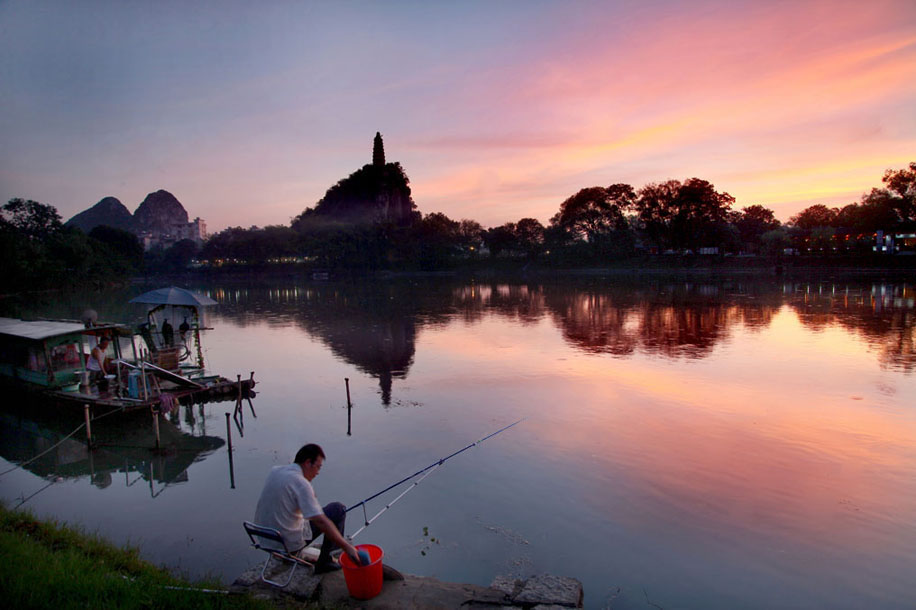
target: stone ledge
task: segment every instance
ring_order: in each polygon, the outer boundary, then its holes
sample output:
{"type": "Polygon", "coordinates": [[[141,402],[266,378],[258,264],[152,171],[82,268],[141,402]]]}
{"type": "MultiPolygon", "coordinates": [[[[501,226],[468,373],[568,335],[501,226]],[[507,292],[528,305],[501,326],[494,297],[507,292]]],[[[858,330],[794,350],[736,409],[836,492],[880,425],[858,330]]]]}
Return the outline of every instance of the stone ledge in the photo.
{"type": "MultiPolygon", "coordinates": [[[[435,578],[401,574],[387,565],[381,594],[370,600],[357,600],[349,596],[342,571],[316,576],[307,568],[298,567],[289,586],[280,589],[260,581],[261,566],[245,571],[232,585],[231,591],[237,593],[246,592],[255,597],[285,604],[292,600],[314,602],[333,607],[362,608],[383,610],[388,609],[453,609],[466,608],[476,610],[557,610],[582,607],[584,598],[582,584],[576,579],[545,574],[522,580],[498,575],[489,587],[476,585],[444,582],[435,578]]],[[[286,572],[278,565],[268,576],[273,579],[284,581],[286,572]]]]}

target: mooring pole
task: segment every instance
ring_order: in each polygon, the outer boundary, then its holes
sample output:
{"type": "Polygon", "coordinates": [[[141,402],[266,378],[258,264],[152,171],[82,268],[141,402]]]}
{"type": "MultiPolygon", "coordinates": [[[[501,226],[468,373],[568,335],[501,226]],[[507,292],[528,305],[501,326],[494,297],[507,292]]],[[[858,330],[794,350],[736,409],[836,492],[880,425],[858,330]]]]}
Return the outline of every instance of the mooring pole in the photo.
{"type": "Polygon", "coordinates": [[[153,410],[153,425],[155,433],[156,439],[156,449],[158,452],[161,448],[160,433],[158,416],[158,412],[155,410],[153,410]]]}
{"type": "Polygon", "coordinates": [[[232,451],[233,453],[232,446],[231,430],[230,419],[230,413],[225,413],[226,420],[227,434],[230,477],[231,490],[235,488],[234,479],[234,469],[232,451]]]}
{"type": "Polygon", "coordinates": [[[90,408],[88,404],[84,404],[84,410],[85,422],[87,438],[87,444],[89,449],[91,450],[93,445],[91,430],[90,408]]]}
{"type": "Polygon", "coordinates": [[[145,361],[141,361],[141,378],[143,390],[144,398],[145,402],[149,400],[149,389],[146,374],[145,365],[145,361]]]}
{"type": "Polygon", "coordinates": [[[347,436],[351,436],[351,412],[352,406],[350,396],[349,383],[349,379],[345,378],[347,397],[348,422],[347,436]]]}

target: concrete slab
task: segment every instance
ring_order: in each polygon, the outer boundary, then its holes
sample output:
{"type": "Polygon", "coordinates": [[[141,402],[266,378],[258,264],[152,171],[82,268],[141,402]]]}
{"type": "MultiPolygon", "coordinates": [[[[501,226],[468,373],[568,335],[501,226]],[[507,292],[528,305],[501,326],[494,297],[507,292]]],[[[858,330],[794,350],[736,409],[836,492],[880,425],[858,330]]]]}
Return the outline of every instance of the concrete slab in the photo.
{"type": "Polygon", "coordinates": [[[486,587],[468,584],[445,583],[434,578],[405,575],[402,581],[384,581],[381,593],[371,600],[357,600],[349,596],[342,572],[337,572],[325,575],[321,586],[318,601],[323,604],[354,608],[381,609],[431,609],[455,609],[470,606],[475,608],[488,606],[505,608],[507,600],[502,592],[486,587]]]}

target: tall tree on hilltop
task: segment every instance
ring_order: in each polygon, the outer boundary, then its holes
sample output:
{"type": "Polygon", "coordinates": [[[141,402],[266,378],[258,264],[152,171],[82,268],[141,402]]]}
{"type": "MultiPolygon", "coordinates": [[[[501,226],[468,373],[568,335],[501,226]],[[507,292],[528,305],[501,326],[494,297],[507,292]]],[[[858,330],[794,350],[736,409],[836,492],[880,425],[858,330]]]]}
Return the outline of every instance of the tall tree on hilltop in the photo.
{"type": "Polygon", "coordinates": [[[373,150],[373,158],[372,165],[378,167],[384,167],[386,163],[383,142],[380,132],[377,132],[374,139],[373,150]]]}

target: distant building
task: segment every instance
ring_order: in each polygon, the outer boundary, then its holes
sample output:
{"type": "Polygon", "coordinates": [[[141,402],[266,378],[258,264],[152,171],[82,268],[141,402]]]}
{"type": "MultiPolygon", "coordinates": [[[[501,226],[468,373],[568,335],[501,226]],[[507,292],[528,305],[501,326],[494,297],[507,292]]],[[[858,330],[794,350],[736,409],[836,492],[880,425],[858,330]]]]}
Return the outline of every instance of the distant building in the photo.
{"type": "Polygon", "coordinates": [[[206,222],[197,216],[193,221],[182,224],[175,223],[164,230],[157,229],[142,231],[137,234],[146,251],[158,246],[166,249],[183,240],[191,240],[201,247],[209,236],[206,227],[206,222]]]}

